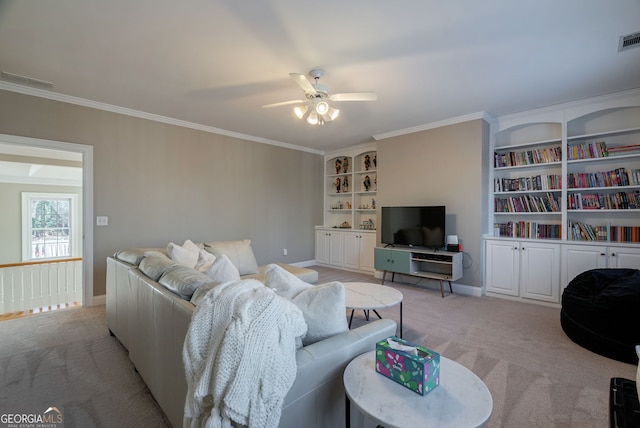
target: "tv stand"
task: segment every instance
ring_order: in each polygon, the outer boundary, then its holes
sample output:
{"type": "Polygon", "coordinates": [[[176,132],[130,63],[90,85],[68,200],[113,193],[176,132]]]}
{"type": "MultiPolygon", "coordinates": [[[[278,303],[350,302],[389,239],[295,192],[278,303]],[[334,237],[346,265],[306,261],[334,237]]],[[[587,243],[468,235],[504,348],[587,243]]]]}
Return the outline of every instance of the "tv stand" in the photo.
{"type": "Polygon", "coordinates": [[[383,271],[381,284],[384,284],[387,272],[391,272],[392,276],[391,281],[394,281],[395,273],[403,274],[418,277],[439,280],[441,295],[444,299],[443,284],[443,280],[449,283],[450,292],[452,293],[451,281],[455,281],[463,277],[462,258],[462,252],[450,252],[437,249],[395,248],[384,248],[376,247],[374,250],[374,263],[375,269],[383,271]]]}

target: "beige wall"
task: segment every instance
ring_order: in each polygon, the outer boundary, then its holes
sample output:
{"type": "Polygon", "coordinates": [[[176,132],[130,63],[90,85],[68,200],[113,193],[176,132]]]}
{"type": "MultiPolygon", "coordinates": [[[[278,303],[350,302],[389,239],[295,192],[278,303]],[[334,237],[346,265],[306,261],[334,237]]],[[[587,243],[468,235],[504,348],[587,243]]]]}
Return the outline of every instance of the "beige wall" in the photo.
{"type": "Polygon", "coordinates": [[[113,113],[0,90],[0,133],[94,146],[94,215],[109,216],[109,227],[94,227],[94,295],[105,294],[106,257],[117,250],[134,246],[164,246],[170,241],[181,243],[187,238],[198,241],[250,238],[259,263],[280,262],[292,263],[314,259],[314,226],[322,223],[322,155],[248,141],[113,113]],[[288,248],[288,256],[282,256],[282,248],[288,248]]]}
{"type": "Polygon", "coordinates": [[[469,255],[464,260],[464,277],[458,281],[462,284],[481,287],[483,274],[482,245],[482,236],[487,226],[487,161],[489,142],[489,124],[483,120],[480,119],[382,140],[377,143],[378,169],[378,206],[425,205],[445,205],[447,210],[447,234],[457,234],[463,245],[463,251],[469,255]]]}

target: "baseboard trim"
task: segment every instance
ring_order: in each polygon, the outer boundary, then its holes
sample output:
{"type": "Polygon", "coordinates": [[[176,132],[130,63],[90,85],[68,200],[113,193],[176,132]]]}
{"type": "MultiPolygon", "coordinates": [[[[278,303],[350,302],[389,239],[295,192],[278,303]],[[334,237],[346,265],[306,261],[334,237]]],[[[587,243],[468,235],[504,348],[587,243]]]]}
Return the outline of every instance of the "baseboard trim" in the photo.
{"type": "Polygon", "coordinates": [[[106,305],[106,294],[102,294],[104,295],[93,296],[93,299],[92,306],[106,305]]]}

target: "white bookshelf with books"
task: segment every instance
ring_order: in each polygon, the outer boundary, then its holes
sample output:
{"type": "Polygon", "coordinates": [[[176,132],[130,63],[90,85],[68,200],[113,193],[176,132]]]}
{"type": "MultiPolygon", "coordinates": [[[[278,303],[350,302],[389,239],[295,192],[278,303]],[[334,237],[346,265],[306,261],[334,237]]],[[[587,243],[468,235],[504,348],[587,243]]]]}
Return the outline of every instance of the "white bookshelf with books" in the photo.
{"type": "Polygon", "coordinates": [[[589,268],[608,267],[623,267],[640,268],[640,91],[632,91],[577,103],[499,118],[493,123],[490,174],[490,231],[485,237],[485,286],[489,294],[506,295],[510,298],[539,300],[559,305],[563,288],[575,275],[589,268]],[[544,274],[525,267],[541,266],[536,257],[559,258],[558,263],[550,263],[544,274]],[[515,266],[510,271],[513,278],[508,281],[496,281],[503,266],[515,266]],[[545,292],[531,294],[526,289],[545,292]],[[546,292],[548,284],[557,284],[546,292]],[[544,252],[537,247],[544,244],[544,252]],[[516,285],[505,286],[510,281],[516,285]]]}

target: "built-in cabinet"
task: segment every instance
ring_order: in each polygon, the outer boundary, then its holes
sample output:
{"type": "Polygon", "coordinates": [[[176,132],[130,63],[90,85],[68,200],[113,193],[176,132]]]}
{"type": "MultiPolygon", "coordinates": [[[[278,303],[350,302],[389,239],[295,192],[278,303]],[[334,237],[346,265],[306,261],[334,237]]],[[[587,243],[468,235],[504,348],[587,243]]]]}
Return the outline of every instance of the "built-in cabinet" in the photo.
{"type": "Polygon", "coordinates": [[[316,262],[321,265],[325,265],[359,271],[374,272],[374,249],[376,245],[376,238],[375,231],[352,231],[330,228],[325,228],[320,226],[316,228],[316,262]]]}
{"type": "Polygon", "coordinates": [[[559,303],[562,290],[571,279],[585,270],[601,267],[623,267],[640,268],[640,144],[640,95],[637,91],[602,98],[589,102],[570,104],[556,110],[546,109],[527,114],[500,117],[492,125],[492,153],[490,167],[490,233],[485,236],[485,288],[488,293],[559,303]]]}
{"type": "Polygon", "coordinates": [[[527,241],[523,242],[502,240],[485,240],[486,266],[486,292],[555,303],[559,302],[560,280],[560,244],[527,241]]]}
{"type": "Polygon", "coordinates": [[[562,249],[563,253],[562,257],[565,262],[565,270],[563,274],[563,284],[566,285],[573,278],[584,271],[595,268],[627,268],[640,269],[640,248],[617,246],[595,245],[575,245],[564,245],[562,249]]]}
{"type": "Polygon", "coordinates": [[[316,227],[316,263],[365,272],[374,272],[374,258],[373,249],[376,244],[377,212],[376,196],[377,192],[377,153],[374,146],[368,145],[325,155],[324,192],[324,221],[322,226],[316,227]]]}

